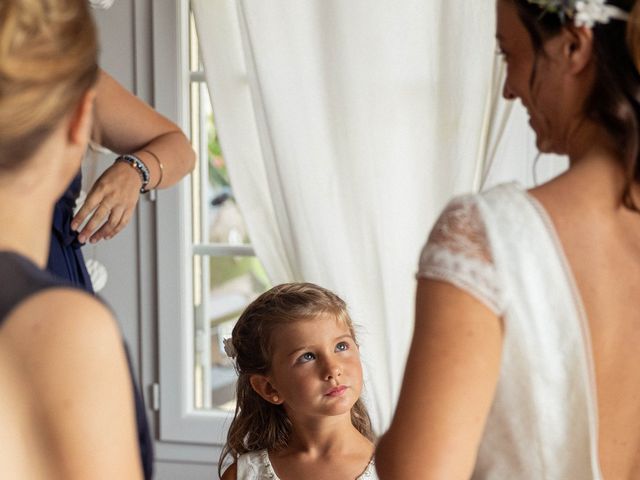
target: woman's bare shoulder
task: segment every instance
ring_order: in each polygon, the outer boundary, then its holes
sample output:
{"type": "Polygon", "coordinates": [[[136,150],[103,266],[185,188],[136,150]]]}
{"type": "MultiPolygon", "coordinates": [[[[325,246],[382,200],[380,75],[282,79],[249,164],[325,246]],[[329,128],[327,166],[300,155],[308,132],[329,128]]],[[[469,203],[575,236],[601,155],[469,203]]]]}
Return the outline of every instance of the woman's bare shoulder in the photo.
{"type": "Polygon", "coordinates": [[[56,373],[63,374],[56,380],[71,385],[76,378],[90,378],[91,373],[100,372],[100,376],[115,370],[121,373],[126,364],[122,337],[117,324],[110,310],[94,297],[82,291],[66,288],[51,288],[38,293],[19,304],[7,317],[3,326],[3,334],[24,365],[30,369],[30,379],[36,383],[48,383],[47,378],[56,373]],[[71,369],[75,375],[64,375],[64,369],[71,369]]]}
{"type": "Polygon", "coordinates": [[[135,417],[132,384],[122,337],[113,316],[107,307],[86,293],[69,289],[55,288],[43,291],[27,299],[10,314],[3,328],[3,334],[18,358],[43,411],[48,433],[64,457],[64,478],[105,478],[142,479],[135,429],[135,417]],[[93,475],[98,470],[101,476],[93,475]]]}
{"type": "Polygon", "coordinates": [[[63,337],[67,342],[75,341],[90,342],[98,341],[102,343],[106,341],[120,338],[116,322],[110,310],[94,297],[82,291],[69,288],[51,288],[33,295],[17,306],[8,316],[5,320],[3,328],[14,341],[27,334],[30,343],[37,345],[41,343],[55,346],[59,338],[63,337]]]}

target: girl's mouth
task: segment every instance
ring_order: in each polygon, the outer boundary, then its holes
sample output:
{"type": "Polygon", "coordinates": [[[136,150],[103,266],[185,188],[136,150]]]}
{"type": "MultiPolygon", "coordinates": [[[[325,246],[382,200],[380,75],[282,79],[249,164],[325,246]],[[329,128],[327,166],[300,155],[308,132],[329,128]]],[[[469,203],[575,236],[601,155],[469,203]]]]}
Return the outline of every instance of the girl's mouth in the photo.
{"type": "Polygon", "coordinates": [[[348,387],[343,385],[341,385],[336,387],[330,389],[330,390],[324,395],[333,397],[340,396],[346,391],[348,387]]]}

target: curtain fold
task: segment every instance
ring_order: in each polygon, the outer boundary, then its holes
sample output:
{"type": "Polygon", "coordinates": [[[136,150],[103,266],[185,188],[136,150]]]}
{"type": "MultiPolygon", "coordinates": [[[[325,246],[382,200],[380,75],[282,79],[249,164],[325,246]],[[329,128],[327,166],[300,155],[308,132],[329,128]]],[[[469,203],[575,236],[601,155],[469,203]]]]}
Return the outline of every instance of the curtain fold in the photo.
{"type": "Polygon", "coordinates": [[[480,137],[480,146],[478,152],[478,158],[476,166],[476,175],[474,181],[474,192],[482,190],[485,186],[492,168],[497,156],[497,152],[502,140],[513,109],[514,102],[505,100],[502,95],[503,86],[506,74],[506,64],[497,54],[494,59],[491,77],[491,88],[487,98],[487,104],[485,108],[485,116],[480,137]]]}
{"type": "Polygon", "coordinates": [[[414,274],[419,252],[438,213],[453,194],[473,190],[491,152],[487,138],[497,133],[487,97],[494,91],[494,6],[492,2],[461,0],[382,0],[375,2],[365,0],[191,0],[218,132],[238,203],[247,222],[252,242],[273,283],[308,280],[337,291],[348,303],[359,332],[365,375],[365,397],[378,432],[388,426],[398,394],[413,326],[414,274]]]}

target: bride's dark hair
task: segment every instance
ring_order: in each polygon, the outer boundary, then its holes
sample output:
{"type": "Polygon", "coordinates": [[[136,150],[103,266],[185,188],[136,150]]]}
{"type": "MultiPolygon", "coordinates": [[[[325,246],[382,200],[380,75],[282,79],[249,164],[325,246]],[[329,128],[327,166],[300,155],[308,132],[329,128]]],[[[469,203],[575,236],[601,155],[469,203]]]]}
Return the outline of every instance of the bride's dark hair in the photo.
{"type": "MultiPolygon", "coordinates": [[[[627,180],[621,202],[628,208],[640,213],[640,208],[634,201],[631,194],[632,184],[640,182],[640,12],[640,3],[635,0],[609,0],[607,3],[630,13],[628,21],[613,20],[606,24],[597,23],[593,28],[593,45],[596,67],[595,85],[585,107],[586,115],[605,127],[620,147],[621,157],[627,180]]],[[[543,45],[545,41],[561,32],[563,28],[571,28],[571,19],[567,19],[563,22],[560,16],[549,12],[545,12],[543,8],[526,0],[510,0],[515,2],[519,16],[530,36],[536,56],[544,55],[543,45]]],[[[535,76],[535,68],[531,80],[532,84],[535,76]]]]}

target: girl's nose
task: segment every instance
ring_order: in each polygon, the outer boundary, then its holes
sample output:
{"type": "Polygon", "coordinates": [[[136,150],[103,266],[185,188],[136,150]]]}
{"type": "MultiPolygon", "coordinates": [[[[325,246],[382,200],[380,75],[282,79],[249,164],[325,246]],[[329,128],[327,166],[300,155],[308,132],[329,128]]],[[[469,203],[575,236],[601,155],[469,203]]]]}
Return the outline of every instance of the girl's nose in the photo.
{"type": "Polygon", "coordinates": [[[325,380],[329,380],[336,379],[341,376],[341,370],[342,370],[339,364],[335,362],[327,362],[325,376],[325,380]]]}

